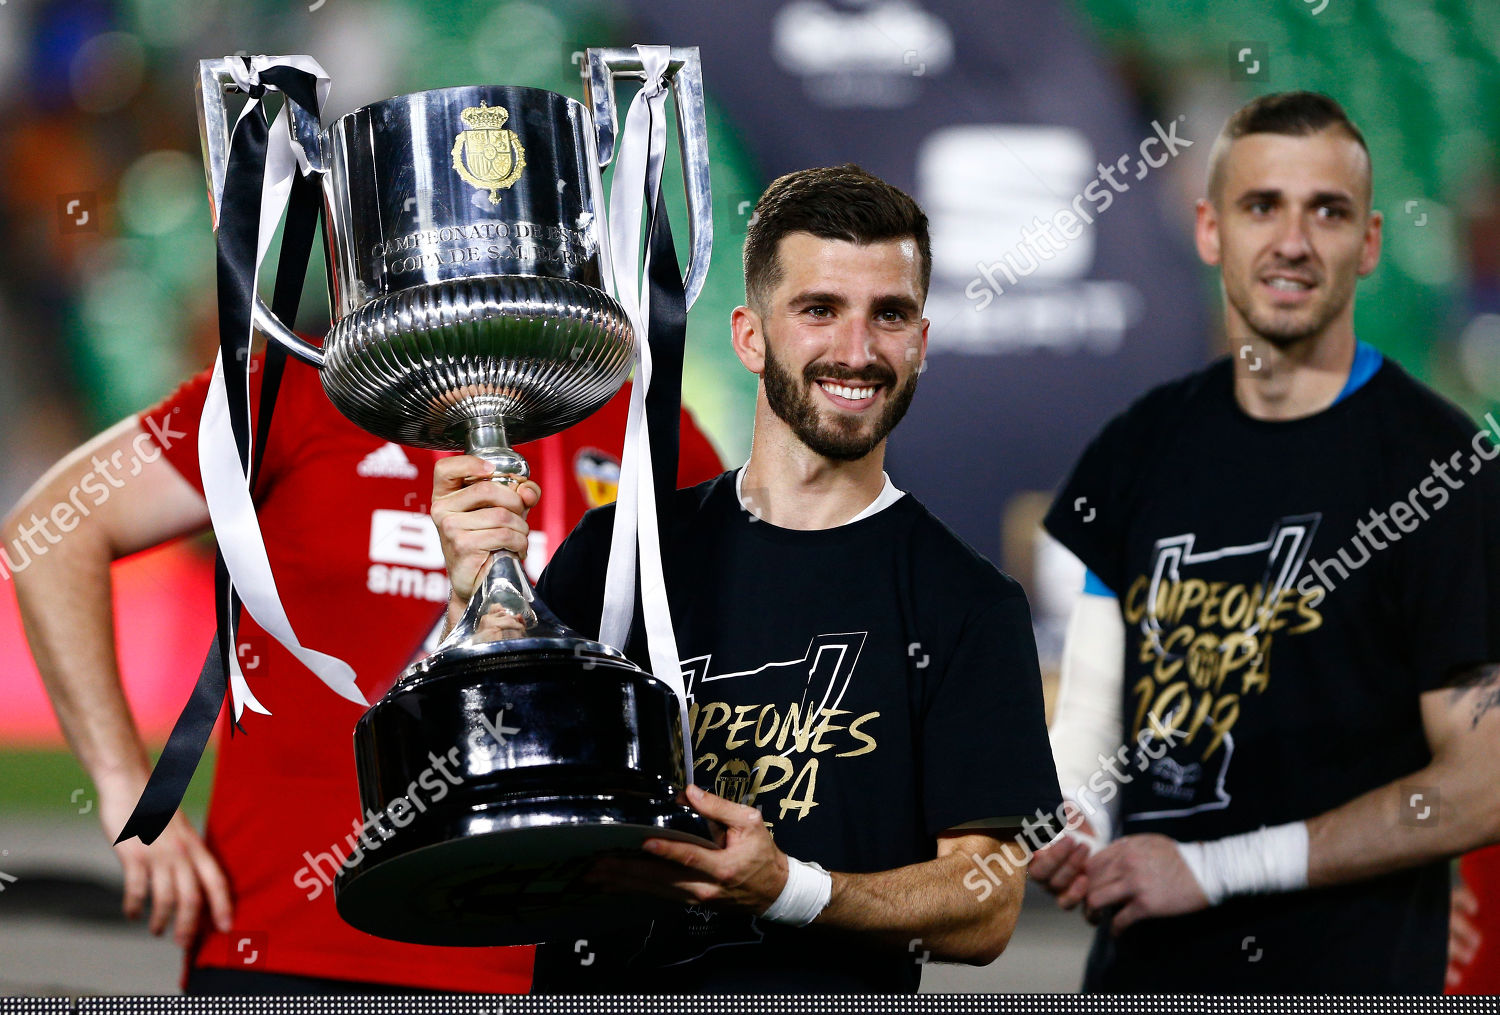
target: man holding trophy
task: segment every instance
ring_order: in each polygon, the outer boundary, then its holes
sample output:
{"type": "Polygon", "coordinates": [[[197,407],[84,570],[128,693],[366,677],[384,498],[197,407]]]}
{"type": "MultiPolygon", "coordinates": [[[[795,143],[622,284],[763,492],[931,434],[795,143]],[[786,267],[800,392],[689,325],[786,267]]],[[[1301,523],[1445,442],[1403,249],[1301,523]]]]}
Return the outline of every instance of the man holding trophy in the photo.
{"type": "MultiPolygon", "coordinates": [[[[910,405],[926,349],[925,299],[931,263],[926,217],[907,195],[852,166],[797,172],[774,182],[759,201],[745,244],[746,302],[731,317],[733,347],[745,367],[760,376],[752,456],[745,467],[677,495],[663,539],[666,583],[691,700],[688,731],[697,760],[686,800],[720,827],[717,846],[655,838],[596,862],[587,878],[600,892],[655,896],[677,907],[618,934],[579,932],[539,948],[534,989],[545,992],[913,992],[928,959],[986,964],[1005,948],[1020,908],[1025,869],[1013,869],[996,890],[978,896],[961,883],[975,856],[990,855],[1026,815],[1053,810],[1060,799],[1043,723],[1041,688],[1027,602],[1021,587],[966,546],[882,471],[886,438],[910,405]]],[[[450,621],[465,611],[486,548],[525,530],[526,505],[515,490],[493,483],[465,485],[485,464],[463,455],[435,467],[433,509],[454,589],[450,621]]],[[[559,549],[538,585],[539,596],[566,625],[587,633],[599,628],[614,510],[592,511],[559,549]]],[[[639,657],[646,634],[638,618],[626,651],[639,657]]]]}

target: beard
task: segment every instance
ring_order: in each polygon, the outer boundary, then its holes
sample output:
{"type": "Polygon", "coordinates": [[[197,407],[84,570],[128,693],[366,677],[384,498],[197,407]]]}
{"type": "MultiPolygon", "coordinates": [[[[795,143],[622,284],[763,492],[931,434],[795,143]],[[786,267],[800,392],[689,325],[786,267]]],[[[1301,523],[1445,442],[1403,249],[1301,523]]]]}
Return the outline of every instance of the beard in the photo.
{"type": "Polygon", "coordinates": [[[769,406],[788,426],[802,443],[818,454],[833,460],[851,461],[863,458],[882,442],[904,416],[914,395],[918,377],[915,369],[898,389],[894,372],[882,364],[874,364],[861,371],[808,364],[799,380],[778,361],[768,346],[762,378],[769,406]],[[885,392],[886,404],[874,421],[832,410],[826,415],[813,401],[812,388],[819,377],[853,385],[880,384],[885,392]]]}
{"type": "MultiPolygon", "coordinates": [[[[1296,310],[1276,310],[1257,307],[1250,292],[1225,286],[1226,297],[1254,334],[1278,349],[1284,350],[1322,332],[1332,320],[1343,311],[1352,295],[1352,286],[1345,293],[1326,288],[1329,280],[1326,274],[1321,280],[1323,299],[1311,306],[1296,310]]],[[[1251,281],[1252,290],[1256,283],[1251,281]]]]}

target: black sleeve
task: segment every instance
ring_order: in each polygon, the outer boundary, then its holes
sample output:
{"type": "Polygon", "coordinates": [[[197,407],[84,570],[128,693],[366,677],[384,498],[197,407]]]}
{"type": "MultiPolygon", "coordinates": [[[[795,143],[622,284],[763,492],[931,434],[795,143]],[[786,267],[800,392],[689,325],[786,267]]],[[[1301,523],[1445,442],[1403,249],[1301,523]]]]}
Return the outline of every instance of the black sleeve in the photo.
{"type": "Polygon", "coordinates": [[[985,819],[1035,818],[1038,812],[1054,812],[1062,801],[1045,723],[1042,688],[1030,612],[1024,594],[1017,588],[1007,595],[997,596],[965,618],[956,643],[926,701],[921,728],[924,811],[928,834],[935,836],[948,828],[985,819]]]}
{"type": "Polygon", "coordinates": [[[556,550],[536,584],[537,596],[557,619],[575,631],[589,638],[597,638],[601,622],[605,580],[614,524],[614,508],[613,504],[588,511],[556,550]]]}
{"type": "MultiPolygon", "coordinates": [[[[1399,606],[1421,692],[1439,688],[1464,671],[1477,665],[1500,661],[1500,531],[1500,458],[1483,460],[1475,446],[1455,443],[1433,459],[1462,446],[1458,467],[1446,470],[1459,489],[1446,489],[1451,498],[1439,507],[1439,498],[1429,496],[1446,486],[1432,475],[1410,488],[1400,520],[1413,529],[1396,544],[1399,566],[1396,584],[1399,606]],[[1423,506],[1432,517],[1424,521],[1410,506],[1423,506]]],[[[1484,453],[1496,454],[1495,446],[1485,441],[1484,453]]],[[[1470,429],[1464,439],[1472,441],[1476,432],[1470,429]]]]}
{"type": "Polygon", "coordinates": [[[1135,483],[1140,471],[1137,465],[1144,429],[1136,408],[1113,419],[1085,449],[1043,520],[1044,528],[1072,552],[1118,596],[1123,595],[1125,534],[1135,483]]]}

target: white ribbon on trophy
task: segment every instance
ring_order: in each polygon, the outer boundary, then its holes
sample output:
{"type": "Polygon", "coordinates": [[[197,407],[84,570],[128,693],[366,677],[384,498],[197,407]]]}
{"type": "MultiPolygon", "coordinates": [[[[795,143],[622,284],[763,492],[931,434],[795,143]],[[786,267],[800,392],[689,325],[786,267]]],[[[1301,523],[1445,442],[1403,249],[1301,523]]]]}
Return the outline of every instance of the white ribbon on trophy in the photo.
{"type": "MultiPolygon", "coordinates": [[[[235,590],[249,615],[332,690],[352,702],[369,705],[356,684],[354,668],[342,660],[302,645],[291,625],[278,592],[255,511],[246,470],[242,469],[231,421],[222,352],[217,357],[199,431],[199,465],[211,523],[235,590]]],[[[289,99],[269,129],[257,242],[256,279],[287,204],[295,171],[310,172],[305,153],[291,142],[289,99]]],[[[247,94],[262,83],[260,73],[271,66],[289,66],[315,76],[319,121],[331,80],[318,63],[307,56],[272,58],[257,55],[246,68],[242,61],[233,61],[235,84],[247,94]]],[[[245,707],[262,714],[271,714],[252,693],[239,663],[233,617],[228,632],[229,685],[234,719],[238,721],[245,707]]],[[[241,120],[260,105],[261,99],[252,97],[238,115],[241,120]]],[[[213,195],[215,230],[219,226],[222,192],[213,195]]],[[[249,402],[247,371],[244,398],[249,402]]],[[[242,347],[248,355],[250,335],[242,347]]]]}
{"type": "Polygon", "coordinates": [[[639,549],[642,608],[651,672],[675,692],[681,709],[687,781],[693,781],[692,731],[688,720],[687,695],[665,587],[648,424],[644,408],[653,369],[648,341],[650,246],[643,264],[640,256],[642,222],[655,213],[666,149],[665,106],[670,47],[637,45],[646,80],[631,102],[624,124],[612,178],[608,224],[616,295],[636,331],[636,369],[628,413],[599,640],[623,651],[633,621],[636,575],[636,553],[639,549]]]}

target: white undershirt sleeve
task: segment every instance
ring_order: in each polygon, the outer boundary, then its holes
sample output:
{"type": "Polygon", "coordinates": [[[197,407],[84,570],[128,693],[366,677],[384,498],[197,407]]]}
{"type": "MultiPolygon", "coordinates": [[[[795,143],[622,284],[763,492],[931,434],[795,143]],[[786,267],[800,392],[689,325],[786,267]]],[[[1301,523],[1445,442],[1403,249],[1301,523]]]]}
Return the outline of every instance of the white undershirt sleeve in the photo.
{"type": "Polygon", "coordinates": [[[1082,810],[1101,845],[1111,840],[1118,810],[1118,782],[1105,762],[1115,757],[1117,770],[1126,766],[1128,759],[1119,756],[1123,739],[1123,699],[1125,626],[1115,597],[1085,593],[1080,595],[1068,623],[1062,659],[1059,691],[1049,732],[1062,795],[1082,810]]]}

